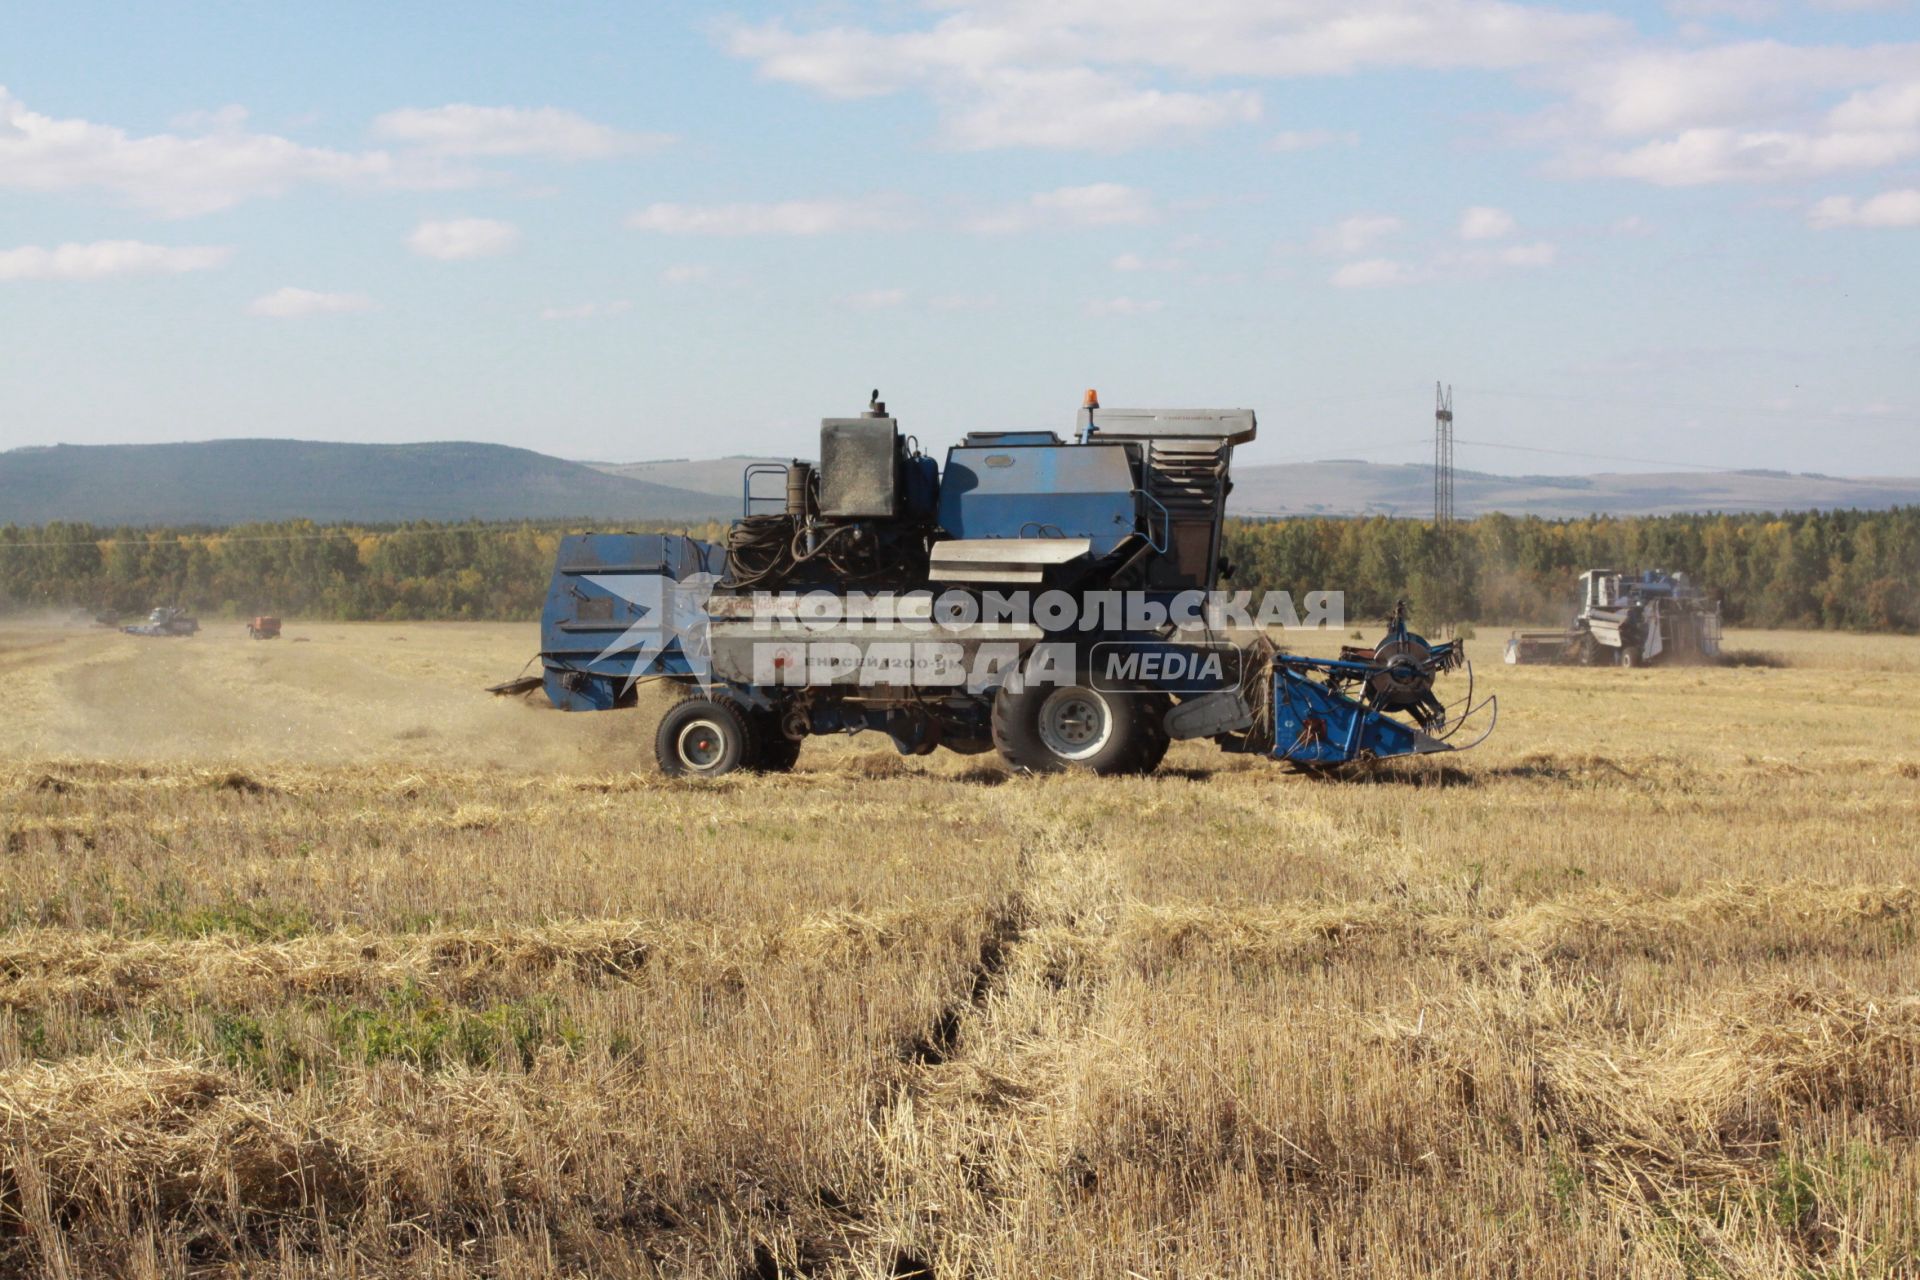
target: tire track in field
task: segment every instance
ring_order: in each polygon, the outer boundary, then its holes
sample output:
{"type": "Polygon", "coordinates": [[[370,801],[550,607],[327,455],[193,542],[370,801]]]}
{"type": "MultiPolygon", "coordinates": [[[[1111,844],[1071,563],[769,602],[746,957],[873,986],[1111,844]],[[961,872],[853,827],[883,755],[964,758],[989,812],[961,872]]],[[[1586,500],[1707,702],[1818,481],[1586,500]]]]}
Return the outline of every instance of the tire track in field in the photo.
{"type": "Polygon", "coordinates": [[[1098,839],[1086,821],[1050,816],[1036,820],[1022,843],[1018,891],[983,941],[973,989],[904,1054],[911,1066],[903,1088],[896,1089],[875,1121],[886,1166],[882,1193],[869,1216],[881,1274],[939,1277],[992,1273],[1020,1231],[1019,1212],[1038,1209],[1037,1185],[1071,1174],[1075,1060],[1093,1049],[1089,1034],[1107,979],[1102,959],[1125,913],[1126,901],[1117,853],[1098,839]]]}

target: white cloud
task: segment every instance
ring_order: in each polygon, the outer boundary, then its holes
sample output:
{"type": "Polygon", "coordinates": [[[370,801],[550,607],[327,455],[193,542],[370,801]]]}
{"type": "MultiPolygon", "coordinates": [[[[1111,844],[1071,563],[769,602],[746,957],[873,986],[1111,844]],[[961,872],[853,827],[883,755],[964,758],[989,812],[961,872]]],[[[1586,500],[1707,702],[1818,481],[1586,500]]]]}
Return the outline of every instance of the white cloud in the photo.
{"type": "Polygon", "coordinates": [[[1337,146],[1353,146],[1359,143],[1359,133],[1351,131],[1309,130],[1301,131],[1288,130],[1274,135],[1267,144],[1268,149],[1276,152],[1287,153],[1337,146]]]}
{"type": "Polygon", "coordinates": [[[939,102],[946,143],[964,149],[1019,147],[1118,151],[1260,118],[1260,96],[1246,89],[1199,92],[1143,84],[1137,75],[1083,64],[1078,57],[1020,47],[1033,43],[1016,31],[977,27],[963,19],[928,32],[887,35],[847,27],[797,35],[778,25],[735,28],[728,41],[732,53],[758,61],[763,76],[803,85],[832,98],[868,97],[915,86],[939,102]]]}
{"type": "Polygon", "coordinates": [[[1717,183],[1805,179],[1835,173],[1884,167],[1920,153],[1920,131],[1900,132],[1815,133],[1784,131],[1740,131],[1724,128],[1689,129],[1674,137],[1650,142],[1630,150],[1605,157],[1594,166],[1594,171],[1669,186],[1691,186],[1717,183]]]}
{"type": "Polygon", "coordinates": [[[1806,180],[1830,173],[1886,167],[1920,154],[1920,43],[1839,46],[1796,45],[1766,38],[1688,49],[1641,50],[1565,72],[1570,103],[1544,119],[1542,128],[1566,147],[1562,167],[1575,173],[1623,176],[1670,187],[1735,182],[1806,180]]]}
{"type": "Polygon", "coordinates": [[[1817,202],[1808,213],[1809,224],[1817,228],[1856,227],[1890,228],[1901,227],[1920,227],[1920,189],[1889,190],[1860,202],[1845,196],[1830,197],[1817,202]]]}
{"type": "MultiPolygon", "coordinates": [[[[1716,41],[1705,28],[1658,40],[1638,35],[1625,17],[1492,0],[1207,0],[1180,6],[1145,0],[1058,0],[1044,5],[1008,0],[941,0],[928,16],[885,25],[849,22],[808,32],[778,21],[729,29],[729,51],[755,62],[761,75],[840,99],[914,91],[929,99],[948,143],[963,147],[1034,146],[1114,150],[1191,136],[1260,118],[1257,80],[1336,75],[1387,68],[1475,68],[1515,72],[1528,91],[1557,90],[1563,99],[1516,133],[1554,146],[1563,172],[1624,177],[1669,185],[1806,178],[1843,170],[1884,167],[1913,157],[1920,133],[1920,42],[1816,45],[1769,38],[1716,41]]],[[[1780,0],[1669,0],[1678,16],[1755,20],[1770,16],[1780,0]]],[[[1301,129],[1275,135],[1270,149],[1287,152],[1352,141],[1351,133],[1301,129]]],[[[1851,6],[1881,0],[1827,0],[1851,6]]]]}
{"type": "Polygon", "coordinates": [[[0,187],[44,192],[97,191],[162,216],[185,217],[223,210],[252,199],[278,196],[303,185],[359,186],[446,189],[474,186],[492,175],[458,162],[461,158],[536,155],[578,159],[618,154],[662,143],[663,135],[621,132],[560,109],[487,108],[463,104],[390,112],[375,119],[374,134],[398,145],[396,149],[347,150],[309,146],[272,133],[249,130],[247,109],[236,104],[176,116],[170,132],[142,134],[80,118],[57,118],[34,112],[0,85],[0,187]]]}
{"type": "Polygon", "coordinates": [[[1478,254],[1465,255],[1459,261],[1467,265],[1483,264],[1521,268],[1536,268],[1551,265],[1557,258],[1557,247],[1548,241],[1503,248],[1484,255],[1478,254]]]}
{"type": "Polygon", "coordinates": [[[366,295],[319,292],[288,286],[257,298],[245,308],[251,315],[275,318],[294,318],[318,315],[354,313],[370,310],[376,305],[366,295]]]}
{"type": "Polygon", "coordinates": [[[853,293],[841,299],[842,304],[854,310],[867,311],[891,309],[904,305],[908,299],[908,292],[901,288],[882,288],[853,293]]]}
{"type": "Polygon", "coordinates": [[[422,221],[408,237],[407,245],[415,254],[445,260],[455,260],[495,256],[509,251],[519,243],[520,231],[509,222],[479,218],[422,221]]]}
{"type": "Polygon", "coordinates": [[[1376,214],[1356,214],[1318,232],[1314,243],[1323,252],[1339,255],[1353,255],[1364,251],[1381,240],[1399,232],[1404,228],[1404,223],[1398,217],[1376,214]]]}
{"type": "Polygon", "coordinates": [[[1142,225],[1154,221],[1157,216],[1150,194],[1138,188],[1114,183],[1098,183],[1089,185],[1064,187],[1031,196],[1031,207],[1051,219],[1068,226],[1097,226],[1142,225]]]}
{"type": "Polygon", "coordinates": [[[1111,268],[1117,272],[1130,273],[1153,271],[1167,272],[1180,270],[1184,265],[1183,259],[1175,257],[1148,258],[1134,253],[1122,253],[1111,261],[1111,268]]]}
{"type": "Polygon", "coordinates": [[[538,315],[542,321],[567,321],[605,318],[625,314],[632,309],[632,302],[626,298],[605,302],[592,302],[563,306],[551,306],[543,308],[538,315]]]}
{"type": "Polygon", "coordinates": [[[1780,10],[1779,0],[1668,0],[1666,8],[1675,18],[1690,19],[1726,18],[1747,23],[1758,23],[1777,16],[1780,10]]]}
{"type": "Polygon", "coordinates": [[[946,121],[946,137],[953,146],[968,150],[1022,147],[1119,151],[1163,141],[1176,135],[1200,133],[1229,124],[1258,120],[1262,108],[1258,94],[1245,90],[1198,93],[1135,87],[1123,79],[1082,67],[1003,70],[981,80],[968,104],[951,111],[946,121]]]}
{"type": "Polygon", "coordinates": [[[861,231],[899,230],[910,222],[902,203],[894,197],[875,197],[864,200],[794,200],[772,203],[744,203],[709,205],[654,203],[631,215],[626,224],[633,229],[669,234],[725,236],[777,235],[806,236],[861,231]]]}
{"type": "Polygon", "coordinates": [[[1113,316],[1124,317],[1156,313],[1164,309],[1165,301],[1156,299],[1136,299],[1124,296],[1092,300],[1086,304],[1086,311],[1090,316],[1105,317],[1113,316]]]}
{"type": "Polygon", "coordinates": [[[590,120],[574,112],[556,108],[488,107],[459,103],[432,108],[409,108],[387,112],[373,120],[374,135],[448,156],[479,157],[540,156],[567,159],[601,158],[659,146],[672,140],[665,134],[625,132],[590,120]]]}
{"type": "Polygon", "coordinates": [[[1579,111],[1601,133],[1620,138],[1711,126],[1758,127],[1832,93],[1853,91],[1880,83],[1920,77],[1920,45],[1802,46],[1765,38],[1687,49],[1638,50],[1612,59],[1568,67],[1564,73],[1579,111]]]}
{"type": "Polygon", "coordinates": [[[1460,238],[1473,241],[1501,239],[1511,234],[1516,228],[1516,223],[1511,214],[1498,208],[1487,206],[1473,206],[1463,212],[1458,231],[1460,238]]]}
{"type": "Polygon", "coordinates": [[[94,280],[117,276],[141,274],[174,274],[216,268],[228,262],[233,249],[219,246],[167,246],[125,240],[62,244],[56,247],[24,246],[0,252],[0,280],[94,280]]]}
{"type": "Polygon", "coordinates": [[[743,288],[751,283],[751,277],[744,272],[734,268],[713,266],[705,264],[672,264],[663,269],[660,274],[661,281],[668,286],[683,289],[699,286],[709,290],[733,290],[743,288]]]}
{"type": "Polygon", "coordinates": [[[985,311],[994,309],[998,304],[998,297],[992,294],[954,293],[933,296],[927,304],[936,311],[955,312],[985,311]]]}
{"type": "Polygon", "coordinates": [[[857,28],[837,27],[809,33],[796,33],[775,22],[760,26],[734,25],[725,35],[729,53],[756,62],[764,78],[803,86],[836,99],[857,99],[892,93],[922,80],[940,69],[962,74],[989,52],[984,49],[966,49],[959,41],[943,41],[930,34],[907,40],[857,28]],[[904,50],[906,57],[887,56],[904,50]]]}
{"type": "Polygon", "coordinates": [[[1146,271],[1183,271],[1187,265],[1186,257],[1145,257],[1139,253],[1121,253],[1109,264],[1115,272],[1131,274],[1146,271]]]}
{"type": "Polygon", "coordinates": [[[797,32],[780,22],[733,26],[727,37],[730,52],[756,63],[761,75],[835,98],[859,98],[910,90],[924,93],[937,107],[947,141],[964,147],[1037,146],[1112,150],[1166,140],[1259,118],[1261,101],[1250,89],[1194,90],[1191,83],[1211,79],[1345,74],[1377,67],[1527,67],[1592,47],[1626,30],[1622,20],[1605,15],[1567,13],[1500,0],[1203,0],[1187,5],[1079,0],[1037,5],[1013,0],[949,0],[928,24],[890,30],[853,25],[797,32]]]}
{"type": "Polygon", "coordinates": [[[1376,288],[1411,283],[1420,277],[1418,272],[1401,262],[1382,258],[1374,258],[1347,263],[1335,270],[1331,277],[1331,283],[1340,288],[1376,288]]]}
{"type": "Polygon", "coordinates": [[[1557,258],[1557,247],[1548,241],[1499,247],[1443,250],[1420,263],[1377,257],[1346,263],[1333,272],[1329,281],[1338,288],[1365,289],[1428,283],[1449,283],[1483,278],[1501,271],[1537,269],[1551,265],[1557,258]]]}
{"type": "Polygon", "coordinates": [[[172,118],[169,122],[172,128],[188,131],[221,132],[237,132],[243,128],[250,115],[244,106],[237,104],[228,104],[217,108],[184,112],[172,118]]]}
{"type": "Polygon", "coordinates": [[[757,62],[762,75],[842,98],[870,96],[929,83],[952,91],[1005,68],[1073,65],[1151,67],[1188,76],[1281,76],[1345,74],[1373,67],[1518,67],[1581,51],[1624,30],[1623,21],[1606,15],[1565,13],[1496,0],[1297,0],[1279,5],[1268,0],[1207,0],[1185,5],[1086,2],[1039,5],[1012,0],[964,0],[941,7],[944,16],[928,28],[889,32],[847,26],[795,33],[780,23],[736,27],[728,34],[730,52],[757,62]]]}
{"type": "Polygon", "coordinates": [[[1851,95],[1828,114],[1829,123],[1837,129],[1858,131],[1889,130],[1898,131],[1920,128],[1920,78],[1910,81],[1885,84],[1851,95]]]}
{"type": "Polygon", "coordinates": [[[1033,195],[1026,202],[972,219],[966,226],[971,230],[984,233],[1004,233],[1053,228],[1091,228],[1147,225],[1158,220],[1160,213],[1150,192],[1118,183],[1098,183],[1079,186],[1063,187],[1033,195]]]}
{"type": "Polygon", "coordinates": [[[406,172],[384,151],[350,152],[306,146],[276,135],[244,131],[242,117],[217,112],[210,131],[189,135],[166,133],[136,136],[122,129],[75,118],[58,119],[31,111],[0,86],[0,187],[46,192],[99,190],[140,208],[165,216],[189,216],[225,209],[249,199],[279,195],[299,185],[455,181],[459,177],[426,169],[406,172]]]}

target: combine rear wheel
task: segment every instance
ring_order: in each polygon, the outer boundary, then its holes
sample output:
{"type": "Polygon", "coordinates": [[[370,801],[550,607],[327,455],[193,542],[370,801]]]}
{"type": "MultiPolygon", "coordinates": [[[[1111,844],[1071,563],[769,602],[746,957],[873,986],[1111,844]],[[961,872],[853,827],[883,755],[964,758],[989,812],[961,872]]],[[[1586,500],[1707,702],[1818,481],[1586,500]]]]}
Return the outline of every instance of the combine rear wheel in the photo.
{"type": "Polygon", "coordinates": [[[1063,685],[1024,684],[1017,690],[1005,685],[995,699],[992,714],[993,742],[1010,767],[1041,774],[1081,769],[1103,775],[1139,772],[1151,767],[1152,741],[1145,696],[1135,691],[1099,691],[1086,682],[1063,685]]]}
{"type": "Polygon", "coordinates": [[[661,718],[655,739],[656,758],[663,773],[669,776],[716,777],[754,764],[759,751],[753,726],[740,708],[730,702],[694,696],[678,703],[661,718]]]}

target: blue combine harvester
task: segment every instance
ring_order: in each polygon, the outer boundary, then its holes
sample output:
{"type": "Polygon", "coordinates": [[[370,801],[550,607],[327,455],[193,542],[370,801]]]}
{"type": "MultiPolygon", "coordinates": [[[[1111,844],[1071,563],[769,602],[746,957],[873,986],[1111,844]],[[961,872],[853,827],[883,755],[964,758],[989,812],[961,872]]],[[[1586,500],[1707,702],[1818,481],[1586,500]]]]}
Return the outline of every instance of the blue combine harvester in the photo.
{"type": "MultiPolygon", "coordinates": [[[[1211,739],[1226,751],[1264,754],[1306,769],[1464,748],[1451,740],[1484,709],[1489,732],[1498,706],[1467,697],[1448,708],[1433,693],[1436,677],[1464,664],[1459,642],[1430,643],[1411,631],[1401,610],[1379,644],[1323,659],[1279,652],[1266,636],[1265,623],[1297,621],[1294,603],[1223,591],[1222,523],[1232,449],[1256,434],[1251,410],[1104,410],[1090,392],[1072,442],[1046,431],[971,432],[940,467],[903,435],[876,395],[864,416],[823,421],[819,463],[751,464],[743,477],[743,511],[722,546],[678,535],[592,534],[564,539],[542,616],[541,675],[495,687],[502,693],[541,687],[556,708],[590,712],[634,705],[638,683],[660,677],[684,685],[687,695],[660,720],[654,748],[665,773],[694,776],[791,768],[808,735],[881,730],[905,753],[997,751],[1015,770],[1144,773],[1156,768],[1174,739],[1211,739]]],[[[1325,615],[1327,602],[1308,596],[1308,619],[1325,615]]]]}

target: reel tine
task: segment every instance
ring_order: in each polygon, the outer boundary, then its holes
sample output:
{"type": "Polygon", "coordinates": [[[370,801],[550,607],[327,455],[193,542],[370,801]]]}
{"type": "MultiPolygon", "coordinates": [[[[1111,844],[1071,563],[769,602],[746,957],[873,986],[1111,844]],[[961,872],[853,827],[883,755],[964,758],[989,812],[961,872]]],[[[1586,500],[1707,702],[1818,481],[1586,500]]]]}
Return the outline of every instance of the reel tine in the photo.
{"type": "Polygon", "coordinates": [[[1484,710],[1490,710],[1491,714],[1484,730],[1473,741],[1453,748],[1456,752],[1471,750],[1485,741],[1493,732],[1497,724],[1499,711],[1497,694],[1491,696],[1477,707],[1471,709],[1462,719],[1461,723],[1484,710]]]}
{"type": "Polygon", "coordinates": [[[1473,713],[1472,701],[1475,689],[1473,665],[1469,660],[1463,663],[1469,683],[1464,697],[1460,701],[1445,709],[1449,724],[1438,737],[1440,741],[1449,741],[1473,713]],[[1456,718],[1453,713],[1455,708],[1464,707],[1468,708],[1456,718]]]}
{"type": "Polygon", "coordinates": [[[1436,741],[1445,742],[1451,739],[1474,713],[1477,709],[1472,704],[1474,685],[1471,663],[1466,664],[1469,683],[1465,696],[1454,703],[1443,706],[1444,727],[1439,732],[1430,734],[1436,741]]]}

